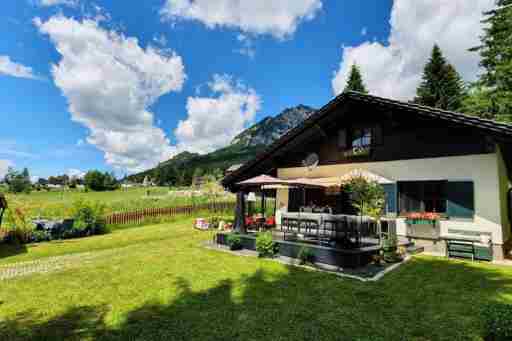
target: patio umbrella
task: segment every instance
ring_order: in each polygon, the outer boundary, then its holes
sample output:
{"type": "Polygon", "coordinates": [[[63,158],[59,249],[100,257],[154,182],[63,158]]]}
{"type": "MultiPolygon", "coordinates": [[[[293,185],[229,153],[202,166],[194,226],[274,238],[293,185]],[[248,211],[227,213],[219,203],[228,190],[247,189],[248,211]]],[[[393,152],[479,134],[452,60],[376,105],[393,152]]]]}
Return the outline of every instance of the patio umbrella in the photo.
{"type": "Polygon", "coordinates": [[[260,175],[255,177],[254,177],[237,183],[237,185],[244,187],[257,186],[259,187],[267,185],[285,185],[289,183],[289,181],[288,180],[284,180],[270,176],[266,175],[260,175]]]}
{"type": "Polygon", "coordinates": [[[361,177],[368,181],[371,181],[376,182],[380,184],[392,183],[393,181],[384,177],[364,169],[358,168],[354,169],[338,178],[340,183],[340,185],[344,183],[348,182],[354,178],[358,178],[361,177]]]}

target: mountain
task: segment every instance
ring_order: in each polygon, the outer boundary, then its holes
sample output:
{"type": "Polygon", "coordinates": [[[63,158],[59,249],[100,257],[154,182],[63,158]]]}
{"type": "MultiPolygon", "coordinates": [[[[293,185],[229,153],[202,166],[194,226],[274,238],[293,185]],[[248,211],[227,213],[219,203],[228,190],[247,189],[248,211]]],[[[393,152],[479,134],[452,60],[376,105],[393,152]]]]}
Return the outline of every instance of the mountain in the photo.
{"type": "Polygon", "coordinates": [[[302,122],[316,110],[303,104],[298,106],[286,109],[278,115],[274,117],[267,117],[248,128],[235,137],[228,146],[207,154],[199,154],[186,151],[176,155],[172,158],[159,164],[159,167],[126,177],[129,181],[142,182],[145,176],[148,176],[161,184],[170,183],[174,185],[189,185],[192,181],[193,176],[202,173],[223,172],[229,167],[236,164],[240,164],[250,160],[272,143],[278,139],[288,131],[302,122]]]}
{"type": "Polygon", "coordinates": [[[245,130],[234,138],[230,145],[253,146],[263,145],[268,146],[283,135],[290,129],[296,126],[310,116],[316,109],[303,105],[299,105],[295,107],[286,109],[278,115],[274,117],[267,117],[245,130]]]}

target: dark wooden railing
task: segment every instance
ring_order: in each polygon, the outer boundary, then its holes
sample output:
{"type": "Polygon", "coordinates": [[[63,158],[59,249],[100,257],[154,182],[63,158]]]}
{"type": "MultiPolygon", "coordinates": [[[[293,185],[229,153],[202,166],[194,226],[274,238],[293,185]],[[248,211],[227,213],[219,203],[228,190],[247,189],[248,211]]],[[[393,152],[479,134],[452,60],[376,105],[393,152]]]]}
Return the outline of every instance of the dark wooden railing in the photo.
{"type": "Polygon", "coordinates": [[[172,207],[160,208],[147,208],[135,211],[115,213],[105,217],[105,220],[108,225],[119,225],[135,223],[140,223],[146,219],[151,218],[173,217],[178,216],[191,216],[191,215],[206,211],[213,213],[217,213],[229,211],[234,211],[236,202],[212,202],[203,204],[172,207]]]}

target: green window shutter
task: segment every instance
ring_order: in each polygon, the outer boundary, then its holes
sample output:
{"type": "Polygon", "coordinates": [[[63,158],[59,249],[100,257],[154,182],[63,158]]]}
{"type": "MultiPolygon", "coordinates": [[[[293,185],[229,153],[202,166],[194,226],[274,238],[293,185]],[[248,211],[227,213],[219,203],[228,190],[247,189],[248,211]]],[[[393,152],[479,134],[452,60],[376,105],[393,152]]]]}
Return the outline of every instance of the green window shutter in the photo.
{"type": "Polygon", "coordinates": [[[382,185],[385,193],[386,203],[385,208],[385,212],[388,213],[396,213],[397,211],[397,185],[396,183],[393,183],[389,184],[384,184],[382,185]]]}
{"type": "Polygon", "coordinates": [[[448,181],[447,186],[447,213],[449,217],[462,218],[468,218],[472,219],[474,215],[474,183],[471,181],[448,181]]]}

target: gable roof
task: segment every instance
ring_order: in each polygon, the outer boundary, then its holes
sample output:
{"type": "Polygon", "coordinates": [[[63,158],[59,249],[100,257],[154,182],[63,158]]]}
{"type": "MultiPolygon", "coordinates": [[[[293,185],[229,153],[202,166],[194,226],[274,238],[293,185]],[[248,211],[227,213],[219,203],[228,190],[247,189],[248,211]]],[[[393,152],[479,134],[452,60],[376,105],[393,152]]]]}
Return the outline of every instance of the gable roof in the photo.
{"type": "Polygon", "coordinates": [[[259,163],[274,156],[280,149],[310,128],[314,126],[318,121],[331,114],[335,113],[334,109],[348,101],[355,101],[361,103],[368,103],[386,108],[405,110],[418,115],[418,117],[423,117],[441,120],[458,124],[462,126],[471,127],[480,130],[484,133],[506,141],[512,142],[512,125],[455,112],[448,111],[426,106],[384,98],[352,91],[348,91],[339,95],[315,112],[307,119],[297,126],[289,131],[253,159],[247,162],[235,171],[227,176],[222,180],[222,184],[226,187],[230,187],[238,181],[242,180],[245,172],[255,166],[259,163]]]}

